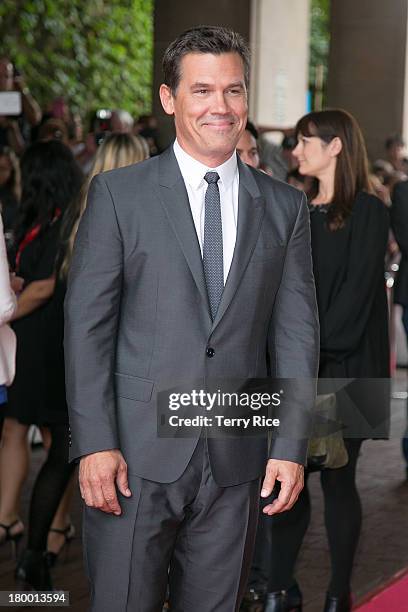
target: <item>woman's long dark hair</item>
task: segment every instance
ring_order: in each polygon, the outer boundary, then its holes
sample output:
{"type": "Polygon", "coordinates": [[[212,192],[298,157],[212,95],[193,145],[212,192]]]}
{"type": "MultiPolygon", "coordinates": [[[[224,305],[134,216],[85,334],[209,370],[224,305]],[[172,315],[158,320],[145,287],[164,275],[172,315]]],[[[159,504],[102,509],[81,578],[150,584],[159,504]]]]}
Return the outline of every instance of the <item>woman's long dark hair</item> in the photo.
{"type": "MultiPolygon", "coordinates": [[[[337,158],[335,174],[333,199],[327,213],[328,227],[333,231],[343,227],[346,219],[350,216],[355,198],[358,192],[363,191],[372,192],[369,178],[367,154],[363,137],[360,129],[354,117],[346,111],[339,109],[331,109],[318,112],[312,112],[299,119],[295,129],[296,137],[300,134],[307,137],[316,136],[328,144],[337,136],[341,141],[342,148],[337,158]]],[[[307,195],[311,201],[318,194],[318,180],[315,179],[307,195]]]]}
{"type": "Polygon", "coordinates": [[[21,191],[21,186],[20,167],[18,159],[14,151],[10,147],[6,146],[0,145],[0,157],[3,157],[7,158],[12,168],[9,179],[7,181],[2,187],[4,190],[8,190],[12,195],[15,201],[18,202],[20,201],[21,191]]]}
{"type": "Polygon", "coordinates": [[[59,141],[37,142],[27,148],[21,160],[22,191],[20,209],[14,232],[14,242],[17,247],[29,229],[38,224],[40,225],[40,236],[55,217],[58,208],[62,215],[68,206],[72,203],[79,193],[83,179],[82,173],[78,166],[70,149],[59,141]]]}

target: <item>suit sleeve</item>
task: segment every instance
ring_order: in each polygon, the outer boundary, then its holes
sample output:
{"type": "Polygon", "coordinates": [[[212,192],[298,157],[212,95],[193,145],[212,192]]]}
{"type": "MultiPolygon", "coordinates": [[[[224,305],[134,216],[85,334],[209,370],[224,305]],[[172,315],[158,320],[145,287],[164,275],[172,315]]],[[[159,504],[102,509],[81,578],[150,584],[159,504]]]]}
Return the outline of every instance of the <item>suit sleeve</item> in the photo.
{"type": "Polygon", "coordinates": [[[270,458],[293,461],[302,464],[306,463],[308,441],[311,425],[311,412],[315,402],[319,352],[319,327],[311,253],[310,224],[305,195],[303,193],[297,217],[287,248],[283,272],[275,304],[268,337],[268,344],[272,376],[285,380],[282,403],[277,415],[280,419],[279,435],[271,441],[270,458]]]}
{"type": "Polygon", "coordinates": [[[71,437],[70,460],[95,452],[119,447],[116,420],[116,413],[113,376],[122,284],[122,242],[113,201],[103,176],[97,176],[92,181],[89,193],[87,207],[80,224],[74,247],[65,303],[65,330],[64,335],[67,396],[70,419],[71,437]]]}
{"type": "Polygon", "coordinates": [[[360,343],[369,318],[371,313],[373,303],[378,290],[378,282],[384,282],[384,261],[388,237],[389,223],[388,211],[377,198],[356,202],[347,266],[347,277],[335,299],[321,322],[321,348],[322,352],[337,356],[341,359],[355,350],[360,343]]]}

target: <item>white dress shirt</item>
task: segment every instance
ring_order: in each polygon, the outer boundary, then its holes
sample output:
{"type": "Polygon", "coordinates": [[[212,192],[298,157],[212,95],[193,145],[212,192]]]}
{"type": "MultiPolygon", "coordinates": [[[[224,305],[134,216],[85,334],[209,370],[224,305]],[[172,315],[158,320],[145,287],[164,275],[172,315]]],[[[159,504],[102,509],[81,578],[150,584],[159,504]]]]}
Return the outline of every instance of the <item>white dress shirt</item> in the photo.
{"type": "Polygon", "coordinates": [[[220,197],[222,225],[223,245],[224,283],[226,282],[232,261],[236,240],[238,208],[239,175],[237,163],[236,152],[223,164],[215,168],[209,168],[193,158],[183,150],[176,139],[174,146],[174,152],[184,180],[186,187],[193,219],[201,251],[203,252],[205,210],[205,194],[208,184],[203,178],[208,171],[217,172],[220,178],[218,182],[220,197]]]}

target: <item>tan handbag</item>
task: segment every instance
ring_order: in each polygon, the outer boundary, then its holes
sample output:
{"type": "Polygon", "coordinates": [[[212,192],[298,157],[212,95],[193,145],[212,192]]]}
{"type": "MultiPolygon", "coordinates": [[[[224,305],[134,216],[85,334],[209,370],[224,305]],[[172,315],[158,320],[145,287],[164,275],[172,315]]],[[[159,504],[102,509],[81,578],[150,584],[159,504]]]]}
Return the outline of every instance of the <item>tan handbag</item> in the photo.
{"type": "Polygon", "coordinates": [[[337,418],[336,405],[336,395],[333,393],[325,395],[318,395],[316,401],[314,415],[314,421],[312,437],[309,442],[307,467],[309,471],[316,471],[324,469],[334,469],[343,467],[348,463],[349,457],[345,446],[340,423],[337,418]]]}

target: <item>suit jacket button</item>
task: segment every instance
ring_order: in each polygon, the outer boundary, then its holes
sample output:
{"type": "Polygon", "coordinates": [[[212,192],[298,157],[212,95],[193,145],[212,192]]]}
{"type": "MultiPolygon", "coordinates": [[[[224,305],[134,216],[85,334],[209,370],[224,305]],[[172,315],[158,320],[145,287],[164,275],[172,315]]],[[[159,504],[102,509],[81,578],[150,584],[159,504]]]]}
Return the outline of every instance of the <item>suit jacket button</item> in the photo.
{"type": "Polygon", "coordinates": [[[212,347],[208,347],[206,350],[206,353],[207,357],[211,358],[215,355],[215,351],[212,347]]]}

